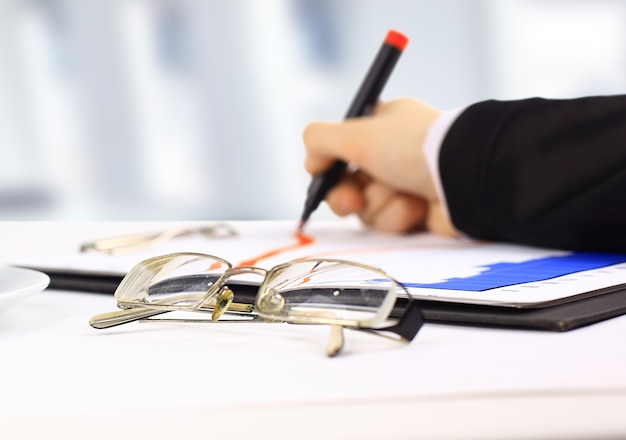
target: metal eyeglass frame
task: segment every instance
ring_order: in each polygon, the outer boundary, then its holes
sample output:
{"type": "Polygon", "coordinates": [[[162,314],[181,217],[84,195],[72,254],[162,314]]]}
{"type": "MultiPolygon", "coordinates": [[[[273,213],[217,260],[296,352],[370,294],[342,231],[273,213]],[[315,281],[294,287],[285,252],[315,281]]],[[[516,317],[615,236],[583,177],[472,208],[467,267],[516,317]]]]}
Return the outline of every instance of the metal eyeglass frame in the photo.
{"type": "MultiPolygon", "coordinates": [[[[248,266],[234,267],[227,261],[212,255],[196,253],[174,253],[151,258],[138,263],[124,278],[116,290],[115,297],[121,310],[94,315],[90,320],[90,325],[99,330],[139,320],[145,320],[167,312],[178,311],[187,311],[211,313],[211,321],[229,321],[228,316],[232,317],[234,322],[262,321],[304,324],[325,324],[331,326],[331,334],[327,348],[327,354],[334,357],[344,345],[343,328],[367,332],[383,336],[390,336],[407,343],[414,339],[424,321],[420,308],[403,285],[380,269],[360,263],[337,259],[300,259],[281,264],[269,269],[248,266]],[[348,319],[338,316],[330,311],[304,311],[288,308],[280,293],[270,287],[279,275],[296,266],[309,264],[316,268],[326,264],[340,265],[377,274],[389,283],[389,287],[374,316],[363,319],[348,319]],[[157,277],[177,268],[172,262],[177,259],[183,260],[178,267],[195,260],[207,260],[224,267],[223,272],[216,273],[211,283],[207,284],[208,275],[200,274],[177,277],[151,284],[157,277]],[[179,293],[168,298],[148,301],[149,290],[176,291],[183,285],[203,286],[205,293],[179,293]],[[247,274],[257,275],[264,278],[260,285],[239,284],[231,289],[229,282],[233,276],[247,274]],[[235,302],[235,292],[244,290],[238,299],[248,293],[247,303],[235,302]],[[402,298],[398,292],[405,293],[402,298]]],[[[370,290],[378,286],[365,284],[353,289],[361,292],[364,287],[370,290]]],[[[290,290],[305,295],[310,291],[303,288],[290,290]]],[[[342,293],[347,296],[349,288],[343,287],[342,293]]],[[[333,288],[336,294],[337,288],[326,287],[328,295],[333,288]]],[[[188,319],[172,319],[176,321],[192,321],[188,319]]],[[[316,286],[316,292],[321,292],[321,288],[316,286]]],[[[348,303],[338,303],[347,307],[348,303]]],[[[351,304],[356,308],[359,304],[351,304]]]]}

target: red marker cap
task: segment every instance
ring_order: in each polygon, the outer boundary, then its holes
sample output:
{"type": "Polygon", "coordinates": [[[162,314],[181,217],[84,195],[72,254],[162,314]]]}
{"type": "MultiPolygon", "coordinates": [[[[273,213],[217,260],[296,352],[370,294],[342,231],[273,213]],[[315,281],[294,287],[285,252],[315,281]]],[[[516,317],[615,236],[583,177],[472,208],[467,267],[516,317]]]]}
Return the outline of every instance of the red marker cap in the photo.
{"type": "Polygon", "coordinates": [[[401,33],[394,30],[389,30],[385,39],[385,43],[390,45],[401,51],[403,51],[409,41],[407,37],[401,33]]]}

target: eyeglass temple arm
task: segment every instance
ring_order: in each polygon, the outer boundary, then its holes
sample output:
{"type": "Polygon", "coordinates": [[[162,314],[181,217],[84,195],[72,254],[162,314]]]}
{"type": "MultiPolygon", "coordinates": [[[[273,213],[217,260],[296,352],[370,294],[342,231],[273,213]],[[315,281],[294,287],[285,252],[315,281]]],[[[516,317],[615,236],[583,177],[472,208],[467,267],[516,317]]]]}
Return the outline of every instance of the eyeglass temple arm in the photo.
{"type": "Polygon", "coordinates": [[[163,313],[167,313],[169,310],[142,309],[136,308],[134,309],[128,309],[120,310],[98,314],[90,318],[89,323],[93,328],[100,329],[108,328],[155,316],[163,313]]]}
{"type": "MultiPolygon", "coordinates": [[[[95,315],[89,320],[89,324],[94,328],[99,329],[103,329],[112,327],[148,318],[172,311],[174,310],[163,309],[135,308],[131,308],[102,313],[95,315]]],[[[228,310],[235,313],[239,312],[249,314],[252,309],[252,305],[239,303],[231,303],[228,308],[228,310]]]]}
{"type": "Polygon", "coordinates": [[[127,253],[156,246],[176,237],[198,233],[212,238],[237,236],[237,232],[225,222],[212,225],[192,226],[175,226],[160,232],[139,234],[120,237],[109,238],[83,243],[80,248],[80,252],[94,251],[106,254],[116,254],[127,253]]]}
{"type": "Polygon", "coordinates": [[[404,313],[396,325],[384,328],[374,329],[376,332],[382,331],[395,333],[405,340],[408,341],[412,341],[424,323],[424,318],[419,305],[417,301],[409,300],[409,303],[404,313]]]}

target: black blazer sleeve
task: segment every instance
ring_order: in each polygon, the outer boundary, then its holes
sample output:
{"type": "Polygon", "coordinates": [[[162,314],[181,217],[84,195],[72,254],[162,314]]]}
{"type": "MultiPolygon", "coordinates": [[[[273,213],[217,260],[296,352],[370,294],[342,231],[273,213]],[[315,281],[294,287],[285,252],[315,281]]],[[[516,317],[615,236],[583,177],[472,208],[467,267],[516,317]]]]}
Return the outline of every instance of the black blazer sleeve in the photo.
{"type": "Polygon", "coordinates": [[[549,100],[537,98],[517,101],[485,101],[468,107],[452,125],[441,146],[439,165],[442,183],[452,221],[456,228],[475,238],[513,242],[537,246],[566,249],[626,252],[626,95],[581,98],[569,100],[549,100]]]}

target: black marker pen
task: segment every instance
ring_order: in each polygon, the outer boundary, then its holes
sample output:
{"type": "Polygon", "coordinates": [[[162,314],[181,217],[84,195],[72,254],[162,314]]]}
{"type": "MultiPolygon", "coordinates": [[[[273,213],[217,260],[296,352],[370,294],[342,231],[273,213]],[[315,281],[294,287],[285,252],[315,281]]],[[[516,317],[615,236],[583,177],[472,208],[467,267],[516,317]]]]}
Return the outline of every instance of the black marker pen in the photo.
{"type": "MultiPolygon", "coordinates": [[[[397,31],[389,30],[383,44],[362,83],[345,117],[347,119],[371,114],[382,90],[402,52],[408,43],[408,38],[397,31]]],[[[307,197],[298,230],[301,231],[310,216],[324,199],[328,191],[337,183],[345,169],[347,164],[343,161],[337,160],[328,170],[313,177],[308,189],[307,197]]]]}

